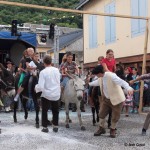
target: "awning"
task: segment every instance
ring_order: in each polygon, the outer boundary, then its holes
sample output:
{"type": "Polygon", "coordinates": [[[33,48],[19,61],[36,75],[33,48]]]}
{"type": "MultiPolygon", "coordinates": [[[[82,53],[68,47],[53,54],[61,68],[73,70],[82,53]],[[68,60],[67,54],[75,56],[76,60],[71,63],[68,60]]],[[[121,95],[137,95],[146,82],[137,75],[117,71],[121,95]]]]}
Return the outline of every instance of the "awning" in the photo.
{"type": "Polygon", "coordinates": [[[35,33],[31,33],[21,32],[21,36],[11,36],[11,32],[7,31],[0,31],[0,50],[9,50],[13,44],[14,44],[19,41],[19,42],[23,42],[27,47],[31,47],[35,48],[37,45],[36,35],[35,33]]]}

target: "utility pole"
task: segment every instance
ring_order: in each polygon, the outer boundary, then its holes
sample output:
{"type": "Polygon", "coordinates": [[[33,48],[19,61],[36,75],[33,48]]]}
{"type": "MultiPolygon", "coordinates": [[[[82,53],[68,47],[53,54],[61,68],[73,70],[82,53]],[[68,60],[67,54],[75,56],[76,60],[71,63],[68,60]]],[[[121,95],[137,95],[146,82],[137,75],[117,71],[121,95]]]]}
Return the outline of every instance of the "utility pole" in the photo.
{"type": "Polygon", "coordinates": [[[58,68],[59,66],[59,40],[60,32],[58,27],[57,26],[53,27],[55,28],[54,37],[54,66],[58,68]]]}

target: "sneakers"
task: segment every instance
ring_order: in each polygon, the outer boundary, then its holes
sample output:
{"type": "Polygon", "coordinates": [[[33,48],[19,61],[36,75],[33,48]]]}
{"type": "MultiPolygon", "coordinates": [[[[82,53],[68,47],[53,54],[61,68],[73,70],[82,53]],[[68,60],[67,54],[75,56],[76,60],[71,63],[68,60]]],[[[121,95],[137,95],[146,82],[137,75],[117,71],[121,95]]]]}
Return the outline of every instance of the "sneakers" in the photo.
{"type": "Polygon", "coordinates": [[[134,113],[138,113],[138,112],[135,108],[134,113]]]}
{"type": "Polygon", "coordinates": [[[14,97],[14,101],[17,102],[19,97],[19,94],[18,94],[14,97]]]}
{"type": "Polygon", "coordinates": [[[106,130],[104,128],[100,127],[99,128],[94,134],[94,136],[100,136],[101,134],[105,134],[106,132],[106,130]]]}
{"type": "Polygon", "coordinates": [[[134,110],[132,109],[131,108],[130,113],[134,113],[134,110]]]}
{"type": "Polygon", "coordinates": [[[40,131],[47,133],[49,132],[48,128],[44,128],[40,131]]]}

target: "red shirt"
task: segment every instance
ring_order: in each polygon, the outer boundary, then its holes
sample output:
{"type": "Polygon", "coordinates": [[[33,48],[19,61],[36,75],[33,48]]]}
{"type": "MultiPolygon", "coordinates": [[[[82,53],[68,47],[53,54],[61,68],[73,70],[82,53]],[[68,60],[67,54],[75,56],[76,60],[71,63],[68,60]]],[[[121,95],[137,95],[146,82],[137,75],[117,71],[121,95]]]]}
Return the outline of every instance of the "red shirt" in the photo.
{"type": "Polygon", "coordinates": [[[102,60],[102,64],[106,64],[107,67],[109,71],[114,72],[115,70],[114,69],[116,68],[114,68],[116,64],[116,63],[115,59],[109,60],[106,58],[102,60]]]}

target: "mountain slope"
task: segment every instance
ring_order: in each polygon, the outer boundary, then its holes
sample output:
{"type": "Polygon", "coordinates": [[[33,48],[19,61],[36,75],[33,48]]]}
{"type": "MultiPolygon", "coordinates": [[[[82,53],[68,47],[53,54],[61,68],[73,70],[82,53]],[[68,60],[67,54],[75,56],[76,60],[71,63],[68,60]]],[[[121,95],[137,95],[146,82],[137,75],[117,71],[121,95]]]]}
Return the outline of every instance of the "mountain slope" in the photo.
{"type": "MultiPolygon", "coordinates": [[[[82,27],[82,19],[81,15],[80,15],[69,13],[62,12],[52,11],[43,10],[30,8],[21,7],[2,5],[0,5],[0,24],[11,24],[11,22],[14,18],[15,19],[19,20],[20,23],[31,22],[29,23],[46,24],[55,23],[60,26],[77,27],[83,28],[82,27]]],[[[79,2],[79,0],[8,0],[11,1],[24,3],[33,4],[47,6],[55,7],[68,8],[74,9],[75,7],[79,2]]]]}

